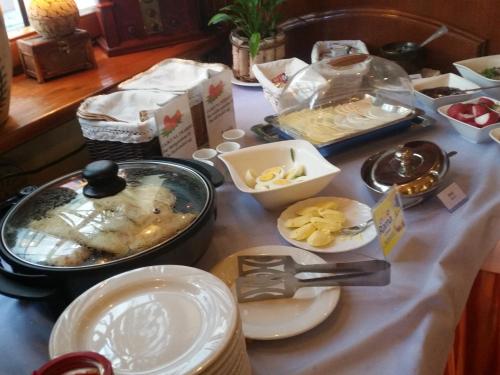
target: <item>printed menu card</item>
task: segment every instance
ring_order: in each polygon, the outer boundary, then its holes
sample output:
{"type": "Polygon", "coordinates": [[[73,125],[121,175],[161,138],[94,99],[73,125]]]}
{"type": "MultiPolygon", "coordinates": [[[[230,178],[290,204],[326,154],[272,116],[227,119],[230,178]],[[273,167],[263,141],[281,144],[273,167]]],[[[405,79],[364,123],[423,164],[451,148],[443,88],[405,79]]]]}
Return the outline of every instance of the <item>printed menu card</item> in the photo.
{"type": "Polygon", "coordinates": [[[231,70],[225,70],[210,77],[202,82],[202,96],[209,142],[210,147],[215,148],[219,143],[223,142],[222,133],[227,130],[235,128],[235,118],[233,101],[232,86],[231,80],[233,75],[231,70]]]}
{"type": "Polygon", "coordinates": [[[182,94],[172,99],[162,107],[156,111],[155,115],[162,155],[166,157],[190,158],[192,154],[197,148],[196,140],[189,102],[187,94],[182,94]]]}

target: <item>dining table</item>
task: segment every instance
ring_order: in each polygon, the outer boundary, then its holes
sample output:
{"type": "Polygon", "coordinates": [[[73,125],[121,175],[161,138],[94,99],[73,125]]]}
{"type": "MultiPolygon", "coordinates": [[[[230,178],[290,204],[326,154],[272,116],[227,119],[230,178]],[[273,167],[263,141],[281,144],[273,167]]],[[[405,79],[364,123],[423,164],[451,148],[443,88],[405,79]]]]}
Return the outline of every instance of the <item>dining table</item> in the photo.
{"type": "MultiPolygon", "coordinates": [[[[410,374],[435,375],[442,374],[453,342],[454,333],[475,278],[489,252],[500,239],[500,145],[494,142],[474,144],[461,137],[446,120],[430,108],[422,108],[431,120],[426,126],[416,126],[355,144],[340,152],[328,156],[327,160],[342,170],[319,195],[350,198],[373,207],[377,202],[362,181],[360,171],[363,162],[374,153],[414,140],[432,141],[447,152],[458,152],[451,158],[447,185],[455,182],[468,197],[463,204],[450,212],[435,195],[418,205],[404,210],[405,234],[385,259],[391,263],[391,283],[382,287],[342,286],[339,300],[333,311],[320,322],[304,332],[289,337],[264,340],[248,339],[246,343],[253,373],[257,375],[302,374],[318,375],[333,374],[351,375],[368,374],[410,374]]],[[[239,191],[229,178],[217,190],[217,217],[212,240],[205,254],[194,266],[209,271],[225,258],[241,250],[259,246],[290,246],[276,229],[280,210],[266,210],[249,194],[239,191]]],[[[49,313],[43,304],[0,296],[0,375],[29,374],[49,360],[48,342],[56,317],[49,313]]],[[[232,88],[236,126],[246,131],[242,147],[249,147],[265,142],[250,130],[252,126],[264,122],[264,117],[276,113],[259,86],[252,87],[234,84],[232,88]]],[[[334,262],[364,259],[384,259],[379,242],[375,240],[361,248],[341,253],[316,254],[328,262],[334,262]]]]}

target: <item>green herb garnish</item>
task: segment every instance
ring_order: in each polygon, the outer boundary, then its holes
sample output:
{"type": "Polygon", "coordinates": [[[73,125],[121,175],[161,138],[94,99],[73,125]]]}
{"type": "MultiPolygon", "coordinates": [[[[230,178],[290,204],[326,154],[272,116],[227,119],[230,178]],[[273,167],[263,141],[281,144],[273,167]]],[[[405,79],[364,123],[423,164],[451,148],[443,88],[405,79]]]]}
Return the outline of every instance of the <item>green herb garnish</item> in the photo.
{"type": "Polygon", "coordinates": [[[500,78],[500,67],[491,67],[493,68],[488,68],[483,70],[481,73],[481,74],[487,78],[492,79],[499,80],[500,78]]]}
{"type": "Polygon", "coordinates": [[[295,162],[295,152],[293,148],[291,148],[290,151],[292,162],[295,162]]]}

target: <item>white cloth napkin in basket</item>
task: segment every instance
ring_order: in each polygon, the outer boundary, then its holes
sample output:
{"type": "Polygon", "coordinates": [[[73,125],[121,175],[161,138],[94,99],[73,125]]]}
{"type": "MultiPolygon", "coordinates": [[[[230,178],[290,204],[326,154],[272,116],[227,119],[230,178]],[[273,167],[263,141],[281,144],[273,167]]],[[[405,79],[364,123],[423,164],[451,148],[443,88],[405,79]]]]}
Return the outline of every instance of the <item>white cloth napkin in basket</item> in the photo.
{"type": "Polygon", "coordinates": [[[154,112],[163,106],[176,95],[166,92],[150,90],[134,90],[132,91],[119,91],[111,94],[94,96],[85,100],[78,108],[77,115],[84,137],[92,140],[121,142],[126,143],[138,143],[147,142],[157,136],[157,130],[154,116],[154,112]]]}
{"type": "Polygon", "coordinates": [[[169,58],[155,65],[146,71],[138,74],[130,79],[121,83],[118,87],[121,90],[159,90],[176,94],[188,93],[190,101],[190,105],[194,106],[202,101],[200,83],[217,73],[229,68],[225,64],[211,63],[200,63],[195,61],[173,58],[169,58]]]}
{"type": "Polygon", "coordinates": [[[116,121],[134,123],[141,121],[141,112],[153,111],[161,107],[175,96],[174,94],[159,91],[139,90],[135,91],[120,91],[110,94],[91,97],[85,100],[78,109],[78,116],[89,119],[109,121],[116,121]]]}
{"type": "Polygon", "coordinates": [[[289,59],[283,59],[260,64],[253,64],[252,69],[254,75],[263,88],[264,95],[269,102],[271,103],[275,110],[278,110],[278,101],[281,94],[289,79],[302,69],[308,66],[308,64],[297,58],[291,58],[289,59]]]}

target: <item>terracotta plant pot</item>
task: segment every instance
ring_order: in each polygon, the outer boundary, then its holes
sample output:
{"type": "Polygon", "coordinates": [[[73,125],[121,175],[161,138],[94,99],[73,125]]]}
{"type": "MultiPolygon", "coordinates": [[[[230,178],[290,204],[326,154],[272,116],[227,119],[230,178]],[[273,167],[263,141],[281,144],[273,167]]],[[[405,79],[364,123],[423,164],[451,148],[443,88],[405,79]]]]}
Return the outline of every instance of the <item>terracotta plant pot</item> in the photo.
{"type": "Polygon", "coordinates": [[[232,45],[233,67],[233,73],[236,79],[247,82],[257,82],[250,67],[254,64],[266,62],[282,59],[285,57],[285,36],[284,32],[279,32],[273,36],[261,40],[259,51],[255,58],[251,58],[249,49],[248,38],[240,36],[236,30],[233,30],[230,35],[230,40],[232,45]]]}

